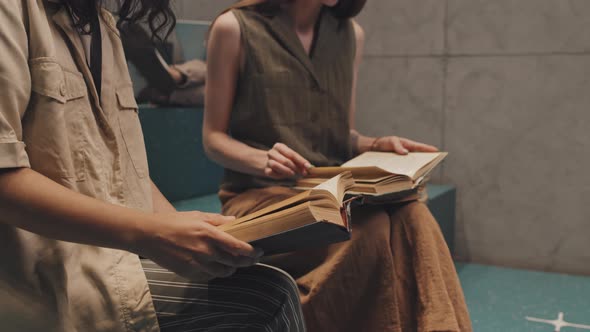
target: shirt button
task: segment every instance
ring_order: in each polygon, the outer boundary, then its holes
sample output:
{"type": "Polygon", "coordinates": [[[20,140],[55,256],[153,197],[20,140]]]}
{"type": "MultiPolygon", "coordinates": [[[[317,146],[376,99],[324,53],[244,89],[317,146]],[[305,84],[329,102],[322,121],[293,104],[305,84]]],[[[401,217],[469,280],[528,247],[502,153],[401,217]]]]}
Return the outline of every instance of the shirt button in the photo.
{"type": "Polygon", "coordinates": [[[62,83],[60,86],[60,93],[62,97],[65,97],[66,93],[66,88],[65,84],[62,83]]]}

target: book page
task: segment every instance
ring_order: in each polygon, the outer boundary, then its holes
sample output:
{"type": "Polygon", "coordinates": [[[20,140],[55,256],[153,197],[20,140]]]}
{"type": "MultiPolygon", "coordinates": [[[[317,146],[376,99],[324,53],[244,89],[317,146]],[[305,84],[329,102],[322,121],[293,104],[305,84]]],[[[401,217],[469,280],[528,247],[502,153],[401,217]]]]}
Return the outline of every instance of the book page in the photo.
{"type": "Polygon", "coordinates": [[[309,200],[311,194],[311,190],[309,190],[299,194],[282,201],[278,202],[260,210],[237,219],[234,221],[218,227],[225,231],[234,227],[238,225],[263,216],[272,213],[279,212],[279,211],[296,205],[309,200]]]}
{"type": "Polygon", "coordinates": [[[308,202],[314,200],[324,199],[328,198],[330,202],[339,207],[342,203],[346,190],[350,188],[355,184],[351,174],[346,172],[326,181],[312,189],[271,205],[267,207],[218,227],[223,230],[226,231],[235,227],[240,224],[245,223],[272,213],[279,213],[283,210],[288,209],[302,203],[308,202]]]}
{"type": "Polygon", "coordinates": [[[439,157],[444,154],[446,157],[446,153],[410,153],[407,155],[399,155],[394,153],[384,152],[366,152],[343,164],[342,167],[364,167],[375,166],[388,172],[394,174],[405,175],[413,179],[417,172],[439,157]]]}
{"type": "Polygon", "coordinates": [[[361,167],[346,167],[315,167],[310,169],[307,178],[331,178],[340,174],[347,171],[351,172],[353,177],[356,179],[374,180],[387,177],[391,175],[390,173],[380,168],[375,166],[361,167]]]}
{"type": "Polygon", "coordinates": [[[346,190],[350,188],[354,185],[354,181],[350,172],[344,172],[318,185],[312,189],[312,194],[314,190],[315,191],[322,190],[328,191],[340,204],[343,201],[346,190]]]}

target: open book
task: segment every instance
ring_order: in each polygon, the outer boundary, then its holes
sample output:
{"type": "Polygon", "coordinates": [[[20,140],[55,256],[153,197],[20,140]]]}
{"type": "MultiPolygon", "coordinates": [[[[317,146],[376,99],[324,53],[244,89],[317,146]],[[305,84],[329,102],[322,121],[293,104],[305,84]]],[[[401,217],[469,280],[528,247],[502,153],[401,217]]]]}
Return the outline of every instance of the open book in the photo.
{"type": "Polygon", "coordinates": [[[312,189],[231,222],[219,227],[224,231],[241,240],[263,249],[266,255],[274,254],[322,246],[350,239],[349,208],[347,203],[343,202],[346,192],[355,185],[350,171],[337,175],[312,189]]]}
{"type": "Polygon", "coordinates": [[[447,152],[427,153],[411,153],[404,155],[386,152],[366,152],[347,162],[340,167],[317,167],[310,169],[310,174],[305,178],[300,179],[296,186],[301,189],[313,187],[340,173],[347,171],[352,172],[355,182],[348,194],[354,195],[377,196],[394,196],[398,193],[408,193],[417,192],[418,188],[424,181],[433,169],[447,156],[447,152]]]}

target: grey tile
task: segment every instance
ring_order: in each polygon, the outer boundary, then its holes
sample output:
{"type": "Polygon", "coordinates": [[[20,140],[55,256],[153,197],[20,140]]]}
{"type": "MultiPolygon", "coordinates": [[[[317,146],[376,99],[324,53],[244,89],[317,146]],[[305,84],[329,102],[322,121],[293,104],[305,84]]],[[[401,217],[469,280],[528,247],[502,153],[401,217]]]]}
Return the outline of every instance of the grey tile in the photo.
{"type": "Polygon", "coordinates": [[[358,21],[365,30],[366,34],[366,54],[377,55],[437,54],[442,54],[444,49],[444,32],[445,2],[440,0],[373,0],[367,2],[366,6],[359,16],[358,21]]]}
{"type": "Polygon", "coordinates": [[[445,139],[450,156],[445,168],[444,180],[458,185],[458,196],[457,255],[479,262],[561,271],[590,273],[590,243],[587,236],[590,232],[590,174],[590,111],[590,56],[542,56],[540,57],[462,58],[450,60],[447,88],[445,139]]]}
{"type": "Polygon", "coordinates": [[[365,59],[360,69],[357,93],[357,114],[356,119],[357,127],[361,132],[376,136],[391,135],[397,135],[440,146],[442,142],[443,62],[439,59],[427,58],[412,59],[408,58],[369,58],[365,59]]]}
{"type": "Polygon", "coordinates": [[[590,1],[584,0],[492,0],[449,0],[448,33],[448,47],[451,54],[475,54],[561,52],[585,52],[590,51],[590,1]]]}

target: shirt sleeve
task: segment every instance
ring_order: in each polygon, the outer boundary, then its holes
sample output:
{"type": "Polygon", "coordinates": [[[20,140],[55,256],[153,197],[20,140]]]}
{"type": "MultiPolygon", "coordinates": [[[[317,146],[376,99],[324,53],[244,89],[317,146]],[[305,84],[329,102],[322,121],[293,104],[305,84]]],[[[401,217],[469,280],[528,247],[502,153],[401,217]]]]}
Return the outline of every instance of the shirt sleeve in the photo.
{"type": "Polygon", "coordinates": [[[28,38],[24,22],[23,2],[16,0],[1,0],[0,5],[0,169],[23,167],[30,167],[29,160],[26,152],[22,134],[22,119],[29,102],[31,90],[31,81],[28,60],[28,38]]]}

